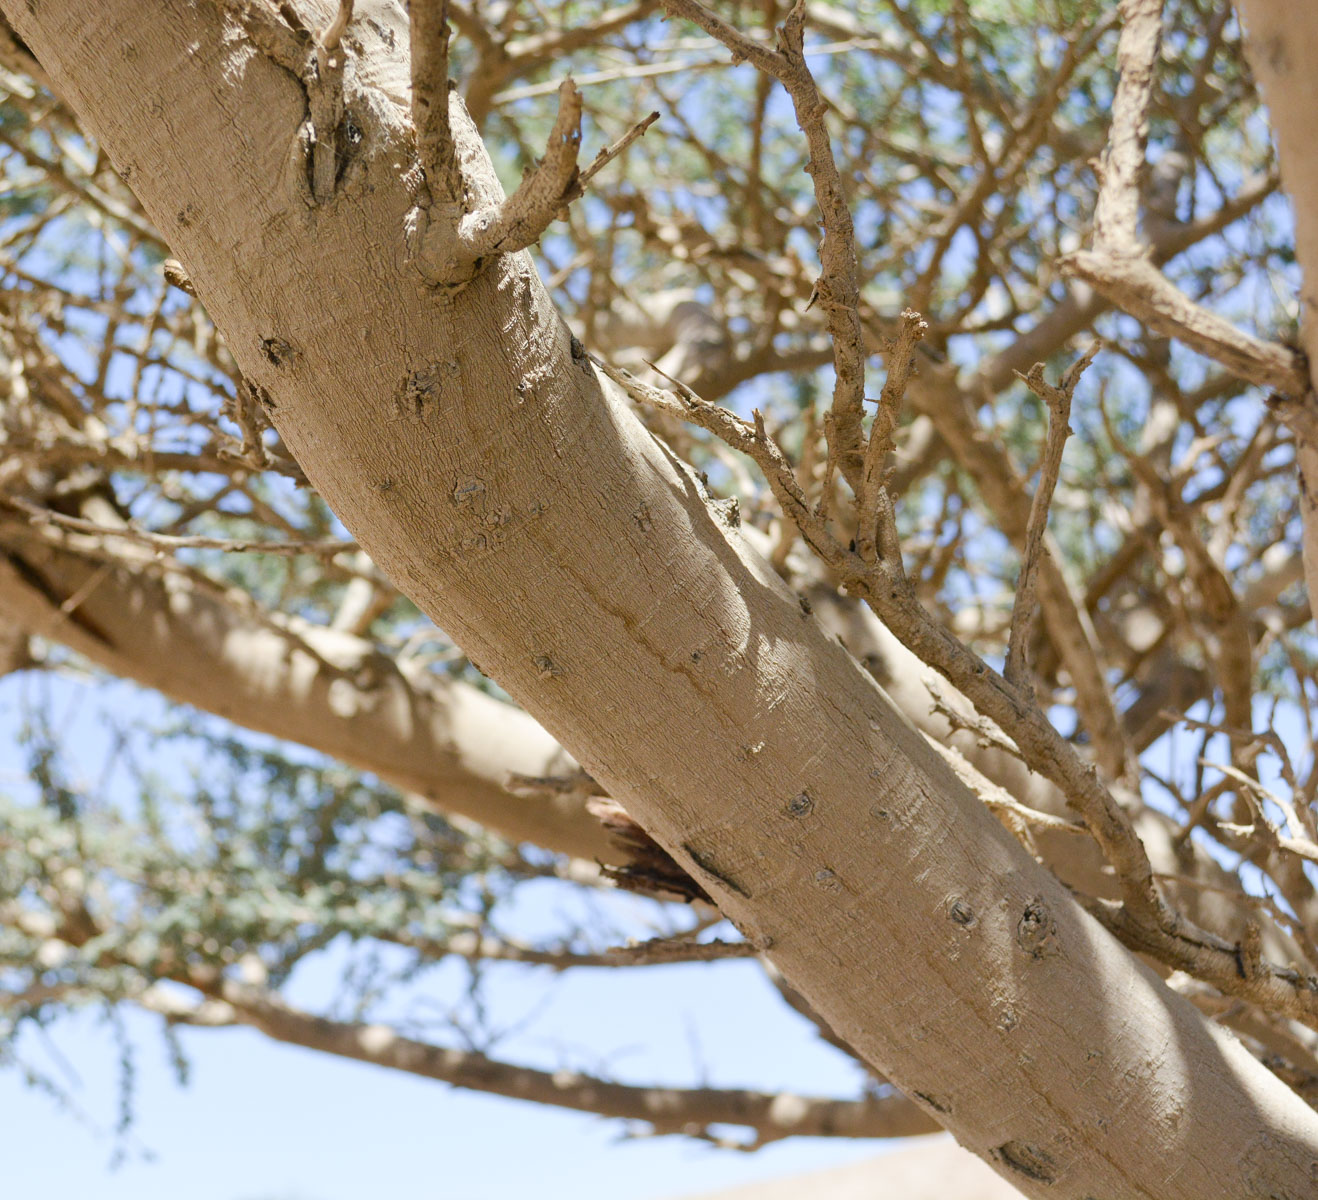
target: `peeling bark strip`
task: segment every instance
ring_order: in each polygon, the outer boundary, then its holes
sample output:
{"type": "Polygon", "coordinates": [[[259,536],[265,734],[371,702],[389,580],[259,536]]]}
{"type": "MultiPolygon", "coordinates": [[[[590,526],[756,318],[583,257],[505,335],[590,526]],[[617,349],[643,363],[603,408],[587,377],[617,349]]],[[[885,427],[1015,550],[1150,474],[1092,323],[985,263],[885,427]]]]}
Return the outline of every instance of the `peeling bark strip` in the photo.
{"type": "MultiPolygon", "coordinates": [[[[409,257],[406,231],[412,196],[406,21],[396,6],[362,2],[341,41],[343,101],[363,139],[329,199],[310,207],[286,184],[308,105],[300,84],[209,6],[167,3],[2,0],[11,21],[134,184],[226,336],[244,374],[272,395],[279,431],[309,476],[379,565],[527,708],[670,850],[690,841],[734,865],[742,896],[710,876],[709,890],[836,1031],[903,1090],[938,1097],[949,1129],[1032,1197],[1145,1196],[1168,1200],[1309,1194],[1318,1158],[1318,1115],[1117,946],[979,805],[848,655],[802,614],[795,595],[706,504],[697,484],[572,355],[569,335],[524,255],[496,257],[455,297],[430,289],[409,257]],[[464,380],[440,422],[390,421],[397,382],[429,358],[458,361],[464,380]],[[469,478],[483,480],[485,513],[506,512],[499,545],[470,554],[474,513],[450,497],[469,478]],[[1043,906],[1052,953],[1029,957],[1017,942],[1019,920],[1032,904],[1043,906]],[[781,800],[807,790],[815,803],[808,821],[785,821],[781,800]],[[942,917],[950,895],[980,918],[970,929],[942,917]],[[259,349],[272,336],[299,350],[276,366],[259,349]],[[1220,1164],[1257,1163],[1243,1182],[1220,1164]],[[534,663],[548,652],[561,673],[545,676],[534,663]],[[870,820],[871,807],[900,819],[870,820]]],[[[466,189],[480,203],[499,202],[497,183],[465,114],[455,105],[451,127],[466,189]]],[[[307,27],[325,28],[335,6],[319,4],[307,27]]]]}

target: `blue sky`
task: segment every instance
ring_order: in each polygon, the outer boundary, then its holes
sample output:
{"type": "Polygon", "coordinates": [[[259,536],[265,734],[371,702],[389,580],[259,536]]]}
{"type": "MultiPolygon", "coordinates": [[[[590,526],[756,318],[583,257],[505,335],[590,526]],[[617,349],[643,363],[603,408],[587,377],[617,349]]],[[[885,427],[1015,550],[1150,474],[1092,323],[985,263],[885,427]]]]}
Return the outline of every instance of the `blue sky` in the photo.
{"type": "MultiPolygon", "coordinates": [[[[139,1138],[156,1156],[110,1169],[111,1141],[55,1109],[44,1096],[25,1089],[13,1072],[0,1072],[0,1149],[10,1198],[94,1196],[99,1200],[142,1200],[186,1196],[190,1200],[355,1200],[361,1196],[492,1200],[533,1194],[546,1200],[648,1200],[847,1162],[876,1154],[876,1144],[804,1140],[771,1146],[751,1157],[674,1139],[619,1142],[617,1127],[588,1117],[479,1095],[270,1042],[250,1030],[183,1032],[194,1070],[193,1084],[182,1090],[173,1082],[158,1035],[147,1019],[129,1021],[142,1051],[135,1107],[139,1138]]],[[[109,1033],[90,1016],[61,1022],[51,1036],[82,1078],[76,1098],[103,1128],[114,1119],[116,1082],[109,1033]]],[[[720,1049],[719,1057],[777,1058],[785,1045],[771,1034],[775,1021],[741,1007],[737,989],[707,988],[703,999],[747,1018],[738,1024],[750,1035],[720,1049]],[[769,1036],[752,1047],[754,1029],[769,1036]]],[[[692,1009],[692,992],[667,982],[649,991],[656,1009],[681,992],[692,1009]]],[[[642,1004],[633,1013],[641,1021],[657,1015],[642,1004]]],[[[608,1017],[594,1005],[582,1017],[608,1017]]]]}
{"type": "MultiPolygon", "coordinates": [[[[17,1069],[0,1070],[0,1147],[9,1197],[93,1195],[99,1200],[149,1200],[187,1195],[188,1200],[353,1200],[364,1195],[484,1200],[534,1193],[541,1200],[649,1200],[855,1161],[882,1150],[876,1143],[797,1138],[747,1156],[676,1138],[623,1140],[621,1126],[591,1117],[482,1095],[276,1043],[248,1029],[179,1031],[191,1068],[190,1084],[179,1087],[155,1018],[129,1011],[125,1024],[134,1052],[132,1152],[112,1168],[121,1081],[114,1031],[98,1013],[85,1012],[56,1021],[41,1037],[29,1033],[19,1042],[21,1056],[65,1089],[81,1115],[65,1112],[44,1092],[25,1086],[17,1069]]],[[[547,1068],[571,1066],[638,1083],[744,1085],[846,1096],[856,1093],[858,1071],[785,1007],[755,964],[730,962],[705,966],[583,971],[555,977],[544,969],[505,969],[492,980],[488,1001],[499,1023],[535,1018],[497,1048],[502,1058],[547,1068]]],[[[113,736],[107,709],[121,722],[158,719],[163,707],[154,697],[119,682],[100,695],[69,679],[47,679],[52,716],[91,775],[113,736]]],[[[24,706],[34,695],[32,678],[0,678],[0,791],[22,795],[26,777],[13,740],[24,706]]],[[[301,969],[292,986],[295,1001],[311,1009],[329,1002],[344,958],[333,949],[301,969]]],[[[570,900],[552,885],[532,885],[513,918],[519,932],[531,932],[570,900]]],[[[465,975],[455,963],[426,976],[419,987],[442,1003],[462,987],[465,975]]]]}

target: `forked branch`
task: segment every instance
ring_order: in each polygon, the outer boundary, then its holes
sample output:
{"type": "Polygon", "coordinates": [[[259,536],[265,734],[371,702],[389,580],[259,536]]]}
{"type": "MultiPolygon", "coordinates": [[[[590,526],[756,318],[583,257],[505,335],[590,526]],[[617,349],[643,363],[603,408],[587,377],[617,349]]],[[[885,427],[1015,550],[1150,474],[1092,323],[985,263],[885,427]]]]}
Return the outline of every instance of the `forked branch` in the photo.
{"type": "MultiPolygon", "coordinates": [[[[428,216],[421,245],[427,277],[438,283],[462,284],[488,258],[522,251],[537,242],[554,220],[564,215],[569,204],[583,195],[586,183],[641,136],[660,116],[655,111],[634,125],[622,138],[601,150],[584,173],[577,164],[581,141],[582,96],[570,77],[558,87],[559,107],[542,159],[526,173],[513,195],[464,214],[452,211],[428,216]]],[[[463,193],[453,156],[452,137],[446,110],[442,130],[434,117],[431,131],[418,128],[418,146],[428,178],[431,172],[450,172],[443,196],[453,202],[463,193]],[[428,153],[439,156],[438,161],[426,166],[428,153]]],[[[433,55],[436,78],[439,70],[438,60],[447,53],[447,32],[433,55]]]]}
{"type": "Polygon", "coordinates": [[[1120,78],[1113,104],[1113,119],[1101,166],[1101,188],[1095,210],[1093,251],[1078,251],[1062,261],[1064,271],[1087,282],[1112,303],[1157,332],[1179,340],[1220,363],[1244,381],[1299,396],[1310,387],[1305,356],[1292,348],[1253,337],[1183,294],[1152,261],[1149,248],[1140,241],[1138,226],[1141,176],[1145,167],[1148,111],[1153,90],[1162,19],[1162,0],[1122,0],[1123,27],[1118,46],[1120,78]]]}

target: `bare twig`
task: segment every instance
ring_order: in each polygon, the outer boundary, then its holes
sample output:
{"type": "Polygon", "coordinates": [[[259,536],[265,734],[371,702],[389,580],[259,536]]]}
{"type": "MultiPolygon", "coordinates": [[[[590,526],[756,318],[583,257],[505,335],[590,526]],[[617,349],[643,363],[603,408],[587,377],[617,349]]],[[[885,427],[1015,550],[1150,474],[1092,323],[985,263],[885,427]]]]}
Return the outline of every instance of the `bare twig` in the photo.
{"type": "Polygon", "coordinates": [[[581,137],[582,99],[573,81],[569,77],[559,86],[559,109],[548,139],[545,155],[538,165],[526,175],[514,193],[499,204],[478,210],[461,220],[458,235],[461,256],[471,262],[492,254],[512,253],[534,244],[570,201],[580,195],[577,159],[581,137]]]}
{"type": "Polygon", "coordinates": [[[1023,762],[1021,751],[993,723],[972,710],[968,712],[954,704],[944,693],[937,680],[929,678],[925,685],[931,699],[931,711],[944,717],[953,731],[964,731],[972,734],[980,748],[995,750],[1023,762]]]}
{"type": "Polygon", "coordinates": [[[684,937],[662,937],[610,947],[596,952],[556,947],[541,947],[472,930],[458,932],[442,939],[420,937],[405,929],[380,934],[381,939],[417,952],[428,960],[438,961],[450,956],[483,962],[496,962],[547,967],[556,972],[578,969],[673,965],[755,957],[758,952],[752,943],[720,941],[700,942],[684,937]]]}
{"type": "Polygon", "coordinates": [[[426,275],[432,283],[463,285],[487,258],[521,251],[537,242],[553,220],[565,216],[568,205],[583,194],[585,183],[641,136],[660,115],[653,112],[612,145],[602,149],[585,173],[578,169],[583,101],[571,77],[559,84],[559,108],[541,161],[525,174],[515,193],[496,203],[487,204],[454,220],[449,213],[425,224],[421,250],[426,275]]]}
{"type": "Polygon", "coordinates": [[[1008,652],[1004,666],[1004,677],[1015,685],[1032,690],[1028,678],[1026,654],[1037,616],[1036,595],[1037,576],[1052,498],[1058,479],[1065,442],[1070,435],[1069,419],[1074,388],[1098,351],[1099,343],[1095,342],[1065,374],[1060,387],[1047,384],[1042,363],[1035,364],[1028,373],[1019,376],[1047,407],[1049,415],[1047,439],[1040,466],[1039,480],[1031,506],[1019,580],[1011,618],[1008,652]]]}
{"type": "Polygon", "coordinates": [[[639,402],[672,413],[713,433],[734,448],[748,455],[759,465],[784,512],[795,522],[808,542],[815,538],[822,547],[836,544],[824,521],[810,506],[788,458],[775,441],[768,436],[761,412],[753,412],[753,424],[743,420],[728,410],[705,400],[679,381],[673,380],[651,362],[646,365],[674,383],[675,393],[644,383],[627,372],[591,356],[591,361],[605,374],[639,402]]]}
{"type": "MultiPolygon", "coordinates": [[[[622,80],[638,80],[679,73],[703,71],[726,68],[727,64],[725,57],[707,58],[691,57],[598,71],[574,76],[577,85],[582,88],[622,80]]],[[[887,48],[887,44],[880,38],[860,38],[837,42],[814,44],[809,48],[812,57],[845,55],[860,50],[878,50],[887,48]]],[[[552,94],[559,86],[551,81],[508,88],[490,97],[490,104],[500,106],[517,101],[552,94]]]]}
{"type": "Polygon", "coordinates": [[[48,525],[76,533],[101,537],[121,539],[150,547],[161,552],[189,549],[209,549],[239,553],[260,553],[290,556],[305,554],[328,558],[358,550],[355,542],[338,540],[270,541],[159,534],[127,524],[120,526],[109,526],[46,509],[17,497],[5,497],[0,506],[15,508],[27,514],[33,525],[48,525]]]}
{"type": "MultiPolygon", "coordinates": [[[[894,447],[893,436],[897,426],[898,412],[912,368],[915,347],[928,330],[928,324],[920,314],[908,309],[901,313],[898,334],[888,355],[888,375],[880,395],[877,410],[866,447],[856,504],[857,518],[856,552],[869,563],[877,558],[876,531],[885,497],[890,503],[888,459],[894,447]]],[[[891,557],[891,547],[885,547],[885,557],[891,557]]]]}
{"type": "Polygon", "coordinates": [[[821,271],[811,300],[822,307],[833,344],[834,386],[831,419],[826,425],[831,460],[857,492],[863,460],[862,435],[865,365],[868,357],[864,329],[859,312],[859,267],[853,222],[841,175],[834,157],[825,118],[829,109],[807,64],[804,47],[805,0],[795,1],[779,31],[776,51],[740,33],[695,0],[663,0],[669,12],[691,20],[734,52],[734,57],[747,60],[782,83],[793,103],[797,124],[805,135],[810,154],[806,169],[811,177],[824,231],[820,252],[821,271]]]}
{"type": "Polygon", "coordinates": [[[341,38],[353,16],[354,0],[339,0],[339,5],[335,17],[322,33],[318,43],[324,51],[334,51],[338,46],[341,38]]]}
{"type": "Polygon", "coordinates": [[[663,0],[668,13],[690,20],[732,51],[734,64],[748,61],[765,73],[778,77],[789,68],[785,57],[767,45],[743,34],[733,26],[724,21],[696,0],[663,0]]]}
{"type": "Polygon", "coordinates": [[[227,979],[203,987],[212,999],[227,1005],[233,1019],[280,1041],[484,1092],[644,1123],[656,1133],[694,1135],[712,1125],[730,1124],[753,1129],[758,1143],[807,1134],[841,1137],[910,1136],[939,1130],[937,1124],[904,1096],[870,1097],[855,1100],[786,1096],[740,1089],[650,1087],[620,1084],[572,1071],[549,1072],[495,1060],[478,1052],[434,1045],[409,1038],[387,1026],[335,1021],[293,1008],[275,993],[227,979]]]}
{"type": "Polygon", "coordinates": [[[1318,862],[1318,846],[1309,835],[1304,822],[1292,803],[1263,785],[1255,778],[1231,765],[1200,759],[1202,765],[1216,770],[1241,785],[1243,794],[1249,797],[1260,821],[1273,841],[1281,848],[1311,862],[1318,862]],[[1271,802],[1283,813],[1289,833],[1283,834],[1267,816],[1262,807],[1263,802],[1271,802]]]}
{"type": "Polygon", "coordinates": [[[699,961],[703,962],[755,957],[758,952],[755,946],[748,942],[728,942],[717,939],[709,942],[693,942],[682,938],[659,937],[611,948],[603,952],[601,957],[610,965],[625,966],[658,965],[699,961]]]}
{"type": "Polygon", "coordinates": [[[581,172],[578,181],[578,188],[583,189],[598,172],[644,134],[653,123],[659,119],[660,115],[656,110],[635,125],[621,138],[607,147],[600,150],[587,168],[581,172]]]}
{"type": "Polygon", "coordinates": [[[256,393],[248,386],[238,386],[231,402],[224,405],[228,414],[238,426],[242,435],[241,447],[239,454],[240,459],[255,470],[264,471],[270,464],[270,456],[263,439],[264,432],[272,427],[256,393]]]}
{"type": "Polygon", "coordinates": [[[931,737],[926,739],[934,749],[995,814],[1019,818],[1028,827],[1063,833],[1090,836],[1084,823],[1065,819],[1030,807],[1019,802],[1003,788],[989,780],[968,761],[956,748],[931,737]]]}

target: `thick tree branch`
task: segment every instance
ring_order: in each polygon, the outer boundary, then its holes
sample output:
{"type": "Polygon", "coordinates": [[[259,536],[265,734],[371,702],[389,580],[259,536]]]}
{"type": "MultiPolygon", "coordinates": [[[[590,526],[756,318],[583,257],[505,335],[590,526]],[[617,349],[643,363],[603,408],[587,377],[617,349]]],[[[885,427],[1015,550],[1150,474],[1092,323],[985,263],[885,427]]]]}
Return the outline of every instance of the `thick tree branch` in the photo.
{"type": "Polygon", "coordinates": [[[1318,984],[1296,970],[1259,959],[1248,975],[1239,969],[1239,946],[1196,926],[1167,904],[1131,817],[1095,771],[1053,727],[1030,695],[1002,677],[930,618],[913,595],[908,584],[882,564],[868,564],[852,549],[842,546],[806,502],[786,455],[766,433],[758,411],[752,424],[678,386],[676,394],[648,386],[604,364],[597,364],[639,401],[664,408],[710,430],[757,462],[785,513],[796,522],[805,540],[843,579],[849,592],[862,596],[906,645],[958,687],[980,712],[999,725],[1019,747],[1027,764],[1054,782],[1080,814],[1112,867],[1123,898],[1120,904],[1086,901],[1086,907],[1129,947],[1277,1013],[1318,1029],[1318,984]]]}
{"type": "Polygon", "coordinates": [[[512,775],[546,775],[571,768],[571,759],[532,719],[460,682],[404,671],[363,639],[275,615],[175,573],[144,570],[141,563],[107,561],[47,542],[0,540],[0,614],[33,632],[70,646],[104,669],[250,728],[328,753],[453,814],[465,816],[515,841],[526,841],[588,860],[623,861],[600,827],[576,797],[523,797],[507,787],[512,775]]]}
{"type": "Polygon", "coordinates": [[[1245,382],[1291,394],[1301,394],[1308,385],[1308,367],[1304,356],[1287,346],[1254,337],[1189,298],[1143,255],[1118,255],[1102,251],[1078,251],[1064,261],[1064,270],[1099,290],[1110,304],[1133,316],[1154,331],[1176,339],[1217,362],[1245,382]]]}
{"type": "MultiPolygon", "coordinates": [[[[353,203],[318,206],[311,222],[285,221],[280,254],[232,256],[254,218],[274,220],[286,205],[267,185],[301,105],[272,66],[253,59],[241,80],[216,66],[231,52],[205,11],[179,4],[164,23],[124,0],[86,9],[52,0],[35,10],[4,0],[5,10],[113,155],[133,162],[145,207],[167,230],[245,373],[274,396],[280,435],[373,559],[523,704],[583,757],[583,765],[684,864],[849,1043],[1033,1197],[1058,1193],[1251,1196],[1255,1183],[1222,1177],[1221,1160],[1247,1162],[1266,1138],[1268,1186],[1302,1193],[1318,1146],[1318,1117],[1187,1004],[1141,970],[1019,848],[745,544],[685,471],[600,389],[523,256],[504,256],[471,281],[459,304],[419,303],[416,264],[377,251],[397,239],[414,202],[393,167],[409,133],[387,103],[372,108],[368,144],[387,148],[349,181],[353,203]],[[1176,1045],[1176,1080],[1212,1078],[1213,1102],[1169,1130],[1163,1088],[1130,1089],[1171,1046],[1176,1045]],[[432,364],[451,364],[440,418],[389,423],[394,389],[432,364]],[[186,94],[194,135],[212,154],[187,153],[141,99],[143,63],[166,110],[186,94]],[[1029,1088],[1040,1063],[1056,1064],[1046,1110],[1000,1102],[1029,1088]],[[91,51],[128,38],[153,44],[133,65],[91,51]],[[1130,1156],[1153,1132],[1182,1169],[1169,1183],[1163,1155],[1130,1156]],[[265,360],[259,349],[272,336],[300,350],[296,359],[265,360]],[[367,353],[342,353],[342,330],[366,330],[367,353]],[[198,216],[184,228],[173,217],[188,202],[198,216]],[[333,294],[334,306],[307,304],[307,295],[333,294]]],[[[453,122],[468,183],[493,189],[492,172],[467,124],[453,122]]],[[[383,36],[369,52],[389,56],[383,36]]]]}
{"type": "Polygon", "coordinates": [[[1300,302],[1302,340],[1309,358],[1302,378],[1276,390],[1289,394],[1274,403],[1274,414],[1295,434],[1304,536],[1304,560],[1311,611],[1318,595],[1318,421],[1311,366],[1318,361],[1318,322],[1314,316],[1318,291],[1318,206],[1312,198],[1318,194],[1318,156],[1314,153],[1312,116],[1318,96],[1318,78],[1312,68],[1318,48],[1318,17],[1309,6],[1298,7],[1272,0],[1238,0],[1237,6],[1245,26],[1247,54],[1268,106],[1279,151],[1282,179],[1294,203],[1296,252],[1303,274],[1300,302]]]}

